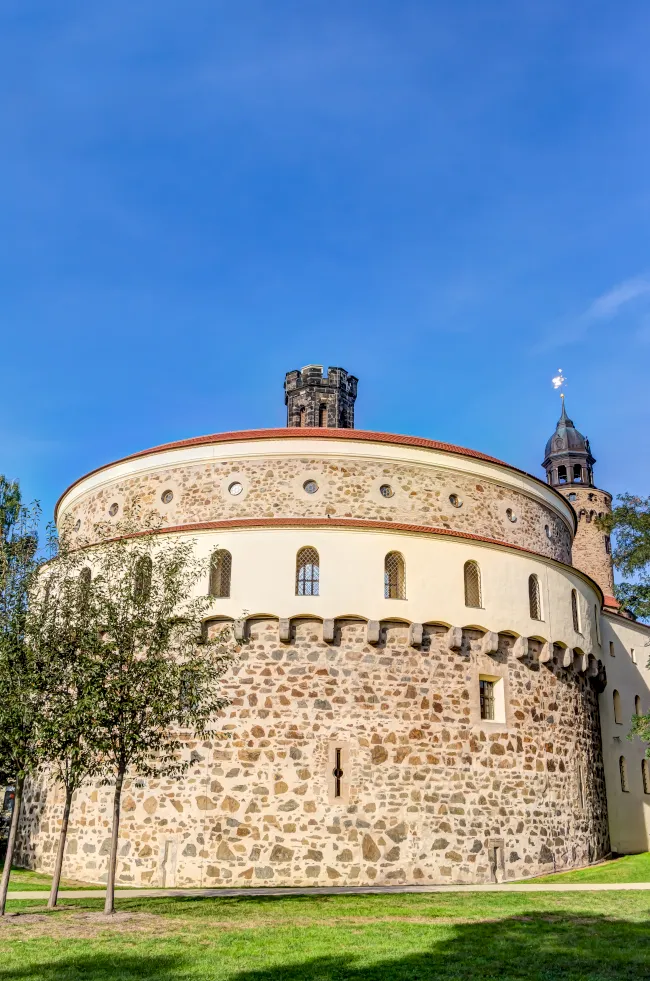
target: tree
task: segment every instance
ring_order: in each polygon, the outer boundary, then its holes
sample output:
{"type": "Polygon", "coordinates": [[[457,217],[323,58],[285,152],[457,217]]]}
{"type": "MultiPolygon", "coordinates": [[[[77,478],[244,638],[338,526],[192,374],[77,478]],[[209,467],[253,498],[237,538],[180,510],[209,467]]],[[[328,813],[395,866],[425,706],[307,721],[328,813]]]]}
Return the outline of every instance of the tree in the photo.
{"type": "Polygon", "coordinates": [[[650,498],[641,498],[628,493],[617,497],[621,503],[614,508],[610,514],[598,519],[598,526],[606,532],[615,534],[615,545],[612,556],[615,565],[628,580],[616,585],[615,589],[616,597],[623,607],[628,609],[639,619],[650,620],[650,498]]]}
{"type": "Polygon", "coordinates": [[[83,550],[70,547],[69,536],[63,536],[60,543],[52,529],[50,539],[55,557],[42,568],[38,583],[31,591],[27,624],[29,644],[40,669],[43,694],[38,724],[42,749],[41,758],[49,767],[50,773],[64,786],[65,794],[60,832],[48,908],[56,906],[73,796],[81,784],[98,770],[100,748],[94,736],[93,706],[95,689],[101,682],[101,639],[88,602],[89,572],[83,550]]]}
{"type": "Polygon", "coordinates": [[[41,677],[38,664],[27,638],[27,617],[29,593],[38,573],[39,563],[37,555],[38,543],[37,527],[40,513],[38,505],[25,506],[22,502],[19,485],[0,475],[0,759],[4,772],[13,777],[15,790],[14,804],[0,889],[0,915],[4,915],[9,881],[21,808],[23,789],[26,776],[37,768],[40,756],[38,725],[41,696],[41,677]]]}
{"type": "Polygon", "coordinates": [[[149,514],[142,522],[135,508],[115,527],[97,530],[104,543],[85,550],[93,574],[87,583],[86,615],[102,642],[97,662],[102,680],[89,695],[88,707],[94,720],[93,740],[101,753],[100,772],[114,780],[113,817],[105,912],[114,913],[114,893],[122,790],[127,769],[148,777],[181,774],[189,763],[182,761],[180,729],[189,729],[200,735],[226,702],[221,692],[221,679],[233,654],[232,642],[223,634],[209,639],[202,623],[211,603],[205,584],[208,574],[207,563],[195,557],[195,542],[185,538],[160,534],[160,518],[149,514]],[[138,530],[143,524],[151,530],[144,533],[138,530]]]}

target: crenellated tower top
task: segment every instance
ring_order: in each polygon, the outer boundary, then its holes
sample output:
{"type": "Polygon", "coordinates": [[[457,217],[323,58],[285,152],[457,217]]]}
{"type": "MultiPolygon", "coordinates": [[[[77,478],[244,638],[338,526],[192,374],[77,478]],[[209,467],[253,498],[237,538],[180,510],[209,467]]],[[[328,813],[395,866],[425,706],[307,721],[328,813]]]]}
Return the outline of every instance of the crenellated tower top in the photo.
{"type": "Polygon", "coordinates": [[[287,407],[287,426],[294,428],[302,427],[315,428],[333,428],[354,429],[354,406],[357,394],[358,379],[339,367],[329,367],[326,375],[321,365],[308,365],[299,370],[288,372],[285,378],[285,403],[287,407]]]}

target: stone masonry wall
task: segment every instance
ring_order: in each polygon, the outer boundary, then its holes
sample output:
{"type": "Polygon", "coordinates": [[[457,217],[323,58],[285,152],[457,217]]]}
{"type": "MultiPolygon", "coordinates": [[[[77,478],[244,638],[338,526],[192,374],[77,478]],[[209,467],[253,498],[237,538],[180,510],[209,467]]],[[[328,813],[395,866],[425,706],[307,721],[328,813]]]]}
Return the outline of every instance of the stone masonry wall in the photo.
{"type": "MultiPolygon", "coordinates": [[[[226,681],[231,703],[209,739],[184,741],[190,768],[181,780],[129,778],[125,784],[117,880],[122,884],[180,886],[486,882],[494,876],[510,879],[586,864],[610,851],[597,696],[585,675],[562,669],[558,658],[539,664],[540,644],[530,640],[527,656],[514,657],[512,636],[500,635],[498,654],[480,654],[482,633],[465,630],[461,652],[447,649],[444,628],[426,625],[421,648],[409,647],[407,625],[384,622],[378,646],[367,645],[365,621],[337,621],[334,643],[324,643],[320,621],[293,621],[291,643],[279,643],[278,620],[255,620],[226,681]],[[503,679],[507,719],[502,723],[480,721],[479,674],[503,679]],[[334,797],[335,749],[341,750],[341,797],[334,797]]],[[[95,781],[78,791],[73,804],[63,875],[84,880],[106,881],[112,790],[95,781]]],[[[62,805],[61,791],[44,776],[28,787],[18,862],[48,872],[53,865],[62,805]]]]}
{"type": "Polygon", "coordinates": [[[62,513],[59,520],[69,521],[83,538],[92,542],[96,523],[118,523],[125,506],[137,498],[144,513],[153,509],[162,514],[168,526],[241,518],[344,517],[408,523],[465,532],[518,545],[566,563],[571,563],[571,530],[554,511],[530,497],[505,485],[482,480],[475,475],[423,466],[374,461],[350,457],[335,460],[314,458],[260,458],[247,461],[216,461],[158,469],[128,477],[87,493],[62,513]],[[302,484],[313,479],[319,487],[315,494],[306,493],[302,484]],[[234,497],[227,488],[234,482],[242,484],[242,492],[234,497]],[[379,490],[384,483],[391,488],[393,495],[385,498],[379,490]],[[452,494],[457,495],[462,505],[456,508],[449,502],[452,494]],[[161,499],[166,490],[174,495],[168,505],[161,499]]]}
{"type": "Polygon", "coordinates": [[[578,516],[578,525],[573,544],[573,564],[596,581],[606,595],[612,596],[614,592],[613,565],[611,556],[606,547],[606,534],[596,526],[595,519],[599,514],[609,514],[611,510],[611,495],[596,488],[572,484],[559,488],[565,497],[569,499],[578,516]]]}

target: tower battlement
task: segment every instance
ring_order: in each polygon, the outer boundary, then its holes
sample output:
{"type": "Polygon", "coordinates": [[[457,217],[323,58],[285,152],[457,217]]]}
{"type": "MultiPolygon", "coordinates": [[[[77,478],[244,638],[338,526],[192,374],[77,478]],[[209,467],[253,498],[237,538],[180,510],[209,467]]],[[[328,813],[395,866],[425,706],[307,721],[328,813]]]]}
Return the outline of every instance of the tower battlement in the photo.
{"type": "Polygon", "coordinates": [[[357,394],[358,379],[341,367],[328,367],[326,374],[322,365],[308,365],[301,369],[288,372],[285,378],[285,403],[287,407],[287,427],[330,428],[354,428],[354,405],[357,394]]]}

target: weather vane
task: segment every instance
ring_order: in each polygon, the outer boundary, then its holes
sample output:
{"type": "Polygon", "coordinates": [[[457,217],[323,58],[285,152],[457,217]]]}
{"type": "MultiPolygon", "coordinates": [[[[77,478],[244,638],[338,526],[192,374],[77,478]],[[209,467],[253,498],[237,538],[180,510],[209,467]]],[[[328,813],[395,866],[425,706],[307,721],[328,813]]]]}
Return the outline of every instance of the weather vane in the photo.
{"type": "MultiPolygon", "coordinates": [[[[552,383],[555,390],[561,389],[566,381],[565,377],[562,373],[562,369],[559,367],[557,376],[552,378],[552,383]]],[[[561,399],[564,399],[564,393],[560,392],[561,399]]]]}

